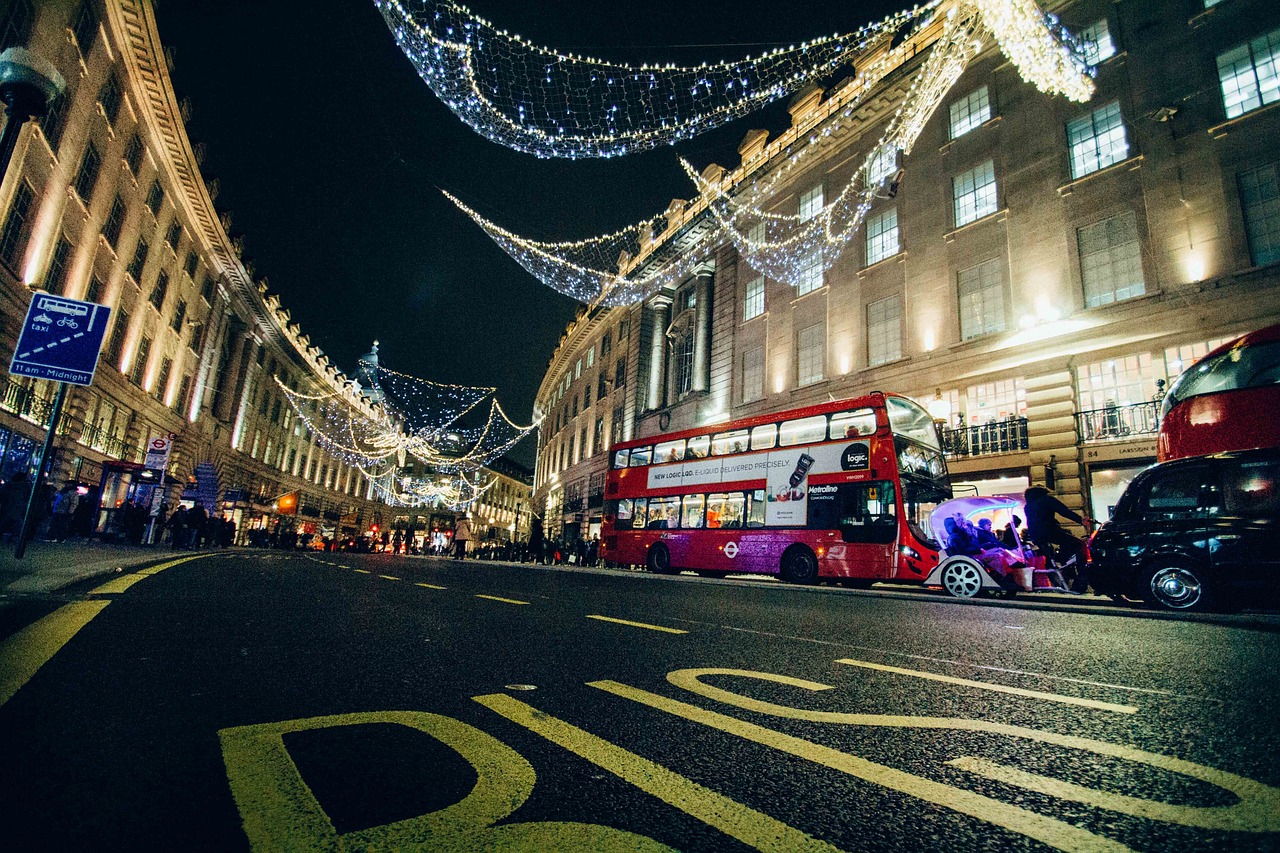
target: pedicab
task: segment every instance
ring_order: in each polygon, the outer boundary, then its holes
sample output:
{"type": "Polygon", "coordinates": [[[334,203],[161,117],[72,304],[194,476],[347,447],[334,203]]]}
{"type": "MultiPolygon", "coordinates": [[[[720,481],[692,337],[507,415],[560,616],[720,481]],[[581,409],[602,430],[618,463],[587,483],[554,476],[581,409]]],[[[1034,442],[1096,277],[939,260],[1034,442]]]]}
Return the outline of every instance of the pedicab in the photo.
{"type": "Polygon", "coordinates": [[[1023,542],[1017,525],[1012,523],[1014,515],[1024,521],[1026,514],[1021,495],[961,496],[939,504],[930,515],[930,525],[935,538],[942,546],[939,563],[924,581],[925,586],[941,587],[957,598],[972,598],[992,591],[1011,597],[1020,592],[1065,592],[1066,584],[1057,566],[1050,564],[1023,542]],[[947,549],[951,542],[947,522],[958,516],[976,526],[983,519],[991,519],[993,532],[998,536],[1008,527],[1012,527],[1012,546],[1005,555],[952,553],[947,549]]]}

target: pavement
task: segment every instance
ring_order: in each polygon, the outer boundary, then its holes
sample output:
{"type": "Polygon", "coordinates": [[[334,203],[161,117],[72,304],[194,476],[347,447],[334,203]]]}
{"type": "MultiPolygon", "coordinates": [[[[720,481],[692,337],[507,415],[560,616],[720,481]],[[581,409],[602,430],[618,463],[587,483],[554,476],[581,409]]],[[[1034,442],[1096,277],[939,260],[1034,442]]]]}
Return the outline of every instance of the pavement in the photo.
{"type": "Polygon", "coordinates": [[[22,560],[15,559],[12,543],[6,543],[0,553],[0,594],[15,595],[31,595],[48,594],[82,581],[113,574],[182,554],[163,547],[140,547],[102,543],[53,542],[36,540],[29,543],[22,560]]]}

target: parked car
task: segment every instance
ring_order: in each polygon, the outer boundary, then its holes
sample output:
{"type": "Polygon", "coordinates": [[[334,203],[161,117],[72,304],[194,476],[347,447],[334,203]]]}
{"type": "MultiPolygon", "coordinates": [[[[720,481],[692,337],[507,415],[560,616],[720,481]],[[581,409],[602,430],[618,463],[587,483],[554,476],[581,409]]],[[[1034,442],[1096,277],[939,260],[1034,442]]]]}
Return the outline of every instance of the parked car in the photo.
{"type": "Polygon", "coordinates": [[[1110,520],[1090,539],[1090,583],[1100,592],[1140,598],[1164,608],[1184,611],[1209,609],[1268,598],[1275,600],[1280,584],[1280,447],[1174,460],[1153,466],[1136,477],[1121,497],[1110,520]]]}

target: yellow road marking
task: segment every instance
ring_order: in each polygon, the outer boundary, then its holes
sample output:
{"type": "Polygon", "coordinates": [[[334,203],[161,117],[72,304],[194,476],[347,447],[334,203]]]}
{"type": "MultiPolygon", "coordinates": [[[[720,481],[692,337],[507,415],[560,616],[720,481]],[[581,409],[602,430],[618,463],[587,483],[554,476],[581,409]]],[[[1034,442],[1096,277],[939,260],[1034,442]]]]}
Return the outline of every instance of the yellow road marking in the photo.
{"type": "Polygon", "coordinates": [[[426,588],[438,590],[442,590],[447,589],[446,587],[422,582],[416,582],[415,585],[426,588]]]}
{"type": "MultiPolygon", "coordinates": [[[[608,680],[587,683],[604,691],[843,772],[855,777],[1005,828],[1061,850],[1088,853],[1129,850],[1124,845],[1064,822],[972,792],[924,778],[822,745],[623,684],[608,680]]],[[[812,684],[783,676],[771,676],[771,680],[812,684]]],[[[822,689],[831,689],[825,685],[817,685],[822,689]]]]}
{"type": "Polygon", "coordinates": [[[1038,691],[991,683],[948,676],[930,672],[901,668],[875,663],[850,659],[837,659],[837,663],[958,685],[1031,698],[1126,714],[1135,714],[1140,710],[1135,706],[1117,704],[1078,697],[1038,691]]]}
{"type": "Polygon", "coordinates": [[[475,597],[489,600],[518,605],[526,605],[530,602],[482,594],[476,594],[475,597]]]}
{"type": "Polygon", "coordinates": [[[110,604],[108,600],[72,602],[15,633],[0,644],[0,706],[5,703],[85,625],[110,604]]]}
{"type": "Polygon", "coordinates": [[[834,851],[838,849],[787,824],[741,804],[623,748],[542,712],[505,694],[491,694],[472,698],[476,702],[608,771],[625,781],[738,840],[761,851],[834,851]]]}
{"type": "Polygon", "coordinates": [[[385,579],[394,581],[398,581],[401,579],[398,577],[387,575],[379,575],[379,577],[385,579]]]}
{"type": "Polygon", "coordinates": [[[661,626],[638,622],[598,615],[587,615],[586,618],[646,629],[675,634],[687,634],[689,631],[661,626]]]}
{"type": "MultiPolygon", "coordinates": [[[[371,572],[367,570],[359,569],[355,569],[356,572],[359,573],[367,574],[371,574],[371,572]]],[[[343,566],[343,568],[347,568],[349,567],[343,566]]]]}
{"type": "Polygon", "coordinates": [[[111,580],[93,589],[90,594],[110,594],[123,592],[133,585],[142,580],[146,579],[147,576],[140,573],[122,575],[111,580]]]}

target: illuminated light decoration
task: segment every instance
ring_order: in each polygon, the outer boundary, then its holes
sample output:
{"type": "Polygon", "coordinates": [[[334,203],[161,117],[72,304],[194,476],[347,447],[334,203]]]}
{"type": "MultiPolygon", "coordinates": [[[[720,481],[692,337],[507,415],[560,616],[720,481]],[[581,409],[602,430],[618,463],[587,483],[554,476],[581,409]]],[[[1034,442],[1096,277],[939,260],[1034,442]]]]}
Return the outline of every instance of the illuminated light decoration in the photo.
{"type": "Polygon", "coordinates": [[[685,140],[723,125],[788,95],[885,45],[900,28],[937,7],[939,0],[893,15],[882,23],[733,61],[686,66],[671,64],[628,64],[576,55],[537,45],[499,28],[450,0],[374,0],[396,42],[431,89],[463,122],[490,140],[533,156],[574,158],[622,156],[685,140]]]}
{"type": "Polygon", "coordinates": [[[362,472],[368,477],[378,498],[389,505],[408,507],[435,507],[460,512],[470,510],[477,500],[497,482],[497,477],[491,477],[486,480],[478,473],[473,480],[462,474],[452,478],[406,477],[400,476],[394,471],[369,471],[362,468],[362,472]]]}
{"type": "Polygon", "coordinates": [[[842,106],[762,179],[737,184],[708,180],[682,159],[682,164],[700,192],[689,211],[706,210],[716,225],[674,252],[666,241],[667,216],[655,216],[612,234],[570,242],[537,242],[512,233],[483,217],[451,195],[444,193],[534,277],[561,293],[591,305],[616,306],[634,303],[687,278],[724,240],[732,243],[756,271],[793,286],[808,284],[832,267],[857,235],[876,197],[892,197],[900,157],[909,153],[927,123],[988,37],[993,37],[1026,80],[1042,90],[1078,101],[1088,100],[1093,90],[1092,73],[1078,44],[1031,0],[965,0],[944,7],[935,3],[886,20],[882,29],[914,23],[921,31],[937,25],[940,33],[881,137],[834,199],[816,216],[778,214],[768,209],[785,181],[810,164],[821,143],[838,132],[866,96],[917,47],[902,43],[862,66],[842,94],[842,106]],[[665,256],[656,250],[665,243],[665,256]]]}

